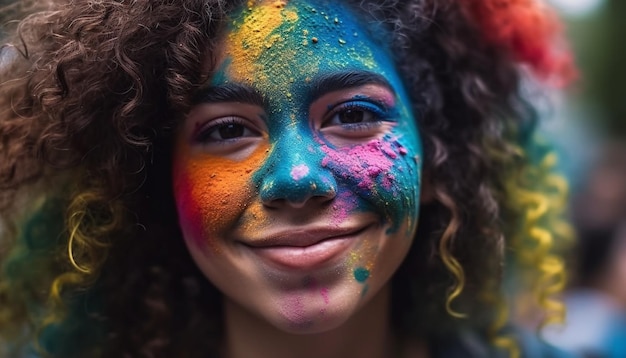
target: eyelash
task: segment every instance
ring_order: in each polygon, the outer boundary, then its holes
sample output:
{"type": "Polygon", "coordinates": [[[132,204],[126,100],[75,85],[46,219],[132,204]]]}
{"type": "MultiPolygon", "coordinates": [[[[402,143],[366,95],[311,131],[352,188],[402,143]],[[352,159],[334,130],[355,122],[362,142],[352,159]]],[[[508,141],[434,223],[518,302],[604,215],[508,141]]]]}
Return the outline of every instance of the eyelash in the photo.
{"type": "Polygon", "coordinates": [[[211,121],[200,129],[199,129],[194,137],[194,141],[201,143],[223,143],[235,141],[243,137],[249,137],[249,135],[244,135],[233,138],[219,139],[209,138],[213,133],[221,127],[229,125],[239,125],[243,127],[244,133],[247,131],[258,134],[257,130],[249,128],[251,127],[247,121],[240,117],[232,116],[224,117],[211,121]]]}
{"type": "Polygon", "coordinates": [[[322,124],[322,127],[326,127],[336,125],[341,126],[343,129],[353,131],[364,131],[379,127],[382,122],[391,118],[388,107],[383,103],[369,99],[367,100],[350,101],[341,103],[335,106],[327,118],[322,124]],[[360,110],[373,116],[372,120],[367,122],[351,123],[328,124],[338,115],[346,112],[350,110],[360,110]]]}
{"type": "MultiPolygon", "coordinates": [[[[364,132],[375,129],[380,127],[384,121],[388,120],[392,117],[389,109],[386,104],[372,99],[355,99],[334,105],[330,113],[323,122],[321,127],[339,127],[343,130],[353,132],[364,132]],[[352,110],[363,112],[363,122],[345,123],[332,123],[338,115],[344,114],[352,110]]],[[[206,144],[224,144],[236,141],[242,138],[260,135],[258,131],[252,127],[248,121],[243,118],[236,116],[229,116],[220,118],[210,121],[197,131],[193,138],[195,142],[206,144]],[[217,131],[229,125],[234,125],[241,126],[242,134],[234,136],[233,138],[211,138],[217,131]]]]}

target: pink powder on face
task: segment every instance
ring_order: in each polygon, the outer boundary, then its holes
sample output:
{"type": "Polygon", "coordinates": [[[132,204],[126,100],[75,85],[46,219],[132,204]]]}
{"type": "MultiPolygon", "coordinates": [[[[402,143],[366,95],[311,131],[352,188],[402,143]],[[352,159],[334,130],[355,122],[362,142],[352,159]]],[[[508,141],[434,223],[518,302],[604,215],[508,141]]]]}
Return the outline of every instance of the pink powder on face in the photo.
{"type": "Polygon", "coordinates": [[[320,293],[323,299],[325,304],[329,304],[329,292],[328,288],[322,288],[320,291],[320,293]]]}
{"type": "Polygon", "coordinates": [[[193,239],[197,245],[202,246],[205,242],[201,239],[204,235],[204,229],[202,217],[202,214],[196,202],[190,180],[187,175],[181,173],[179,168],[175,168],[176,177],[174,188],[177,198],[177,203],[179,214],[181,226],[188,234],[187,236],[193,239]]]}
{"type": "Polygon", "coordinates": [[[285,318],[295,327],[301,327],[306,326],[312,324],[312,322],[306,318],[305,308],[301,297],[297,296],[293,297],[287,297],[282,303],[281,307],[281,311],[285,318]]]}
{"type": "MultiPolygon", "coordinates": [[[[367,143],[346,148],[333,149],[324,144],[320,147],[327,156],[322,161],[322,166],[326,167],[331,166],[342,169],[339,175],[346,177],[352,177],[357,179],[359,189],[370,190],[374,189],[375,179],[382,173],[388,173],[393,165],[393,160],[399,156],[389,142],[383,141],[376,139],[367,143]]],[[[391,188],[391,180],[383,186],[386,190],[391,188]]]]}
{"type": "MultiPolygon", "coordinates": [[[[318,289],[318,285],[317,281],[313,278],[307,278],[305,282],[305,287],[306,287],[315,291],[317,291],[318,289]]],[[[320,289],[319,288],[319,292],[325,304],[329,304],[329,289],[325,287],[324,287],[320,289]]]]}
{"type": "Polygon", "coordinates": [[[332,207],[333,211],[332,220],[332,225],[338,226],[345,221],[357,206],[358,201],[352,192],[344,191],[339,194],[335,202],[332,207]]]}
{"type": "Polygon", "coordinates": [[[395,182],[395,177],[390,173],[386,173],[383,178],[381,184],[382,187],[387,190],[390,191],[392,190],[394,182],[395,182]]]}
{"type": "Polygon", "coordinates": [[[297,181],[305,177],[309,173],[309,169],[307,165],[303,164],[301,164],[292,168],[291,173],[290,173],[292,178],[297,181]]]}

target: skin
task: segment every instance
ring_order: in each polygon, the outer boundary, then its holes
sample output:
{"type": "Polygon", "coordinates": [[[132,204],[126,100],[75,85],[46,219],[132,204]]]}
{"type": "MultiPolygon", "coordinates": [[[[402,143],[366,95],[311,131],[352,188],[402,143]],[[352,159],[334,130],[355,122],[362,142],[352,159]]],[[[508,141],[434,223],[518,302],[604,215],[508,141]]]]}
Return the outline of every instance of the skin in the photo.
{"type": "MultiPolygon", "coordinates": [[[[323,1],[263,1],[250,4],[234,14],[221,43],[217,69],[178,132],[173,161],[173,180],[180,225],[191,255],[206,277],[224,294],[226,339],[223,356],[268,356],[333,357],[387,357],[397,344],[389,332],[390,279],[410,249],[415,232],[420,189],[421,143],[409,102],[389,54],[361,23],[351,11],[335,3],[323,1]]],[[[414,347],[411,356],[423,356],[423,350],[414,347]]]]}

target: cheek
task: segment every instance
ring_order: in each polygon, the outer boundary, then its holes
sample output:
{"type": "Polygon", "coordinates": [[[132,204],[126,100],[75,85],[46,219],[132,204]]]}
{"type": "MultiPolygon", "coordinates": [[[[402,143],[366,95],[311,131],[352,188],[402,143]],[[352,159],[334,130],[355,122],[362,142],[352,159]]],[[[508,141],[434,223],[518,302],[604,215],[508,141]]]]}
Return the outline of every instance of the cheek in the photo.
{"type": "Polygon", "coordinates": [[[177,153],[175,157],[173,173],[174,192],[178,213],[180,225],[186,240],[193,242],[202,246],[206,245],[213,246],[212,242],[217,238],[221,237],[232,227],[237,223],[246,208],[256,195],[251,179],[252,175],[262,164],[267,153],[266,146],[259,146],[250,156],[242,161],[234,161],[208,155],[191,156],[187,153],[177,153]]]}
{"type": "Polygon", "coordinates": [[[326,155],[322,162],[322,166],[329,168],[343,185],[344,189],[350,191],[381,213],[384,219],[393,223],[396,228],[404,219],[416,216],[419,191],[419,154],[413,139],[407,137],[408,145],[404,145],[399,138],[393,135],[385,135],[384,138],[372,140],[367,143],[344,148],[331,148],[323,143],[321,149],[326,155]]]}

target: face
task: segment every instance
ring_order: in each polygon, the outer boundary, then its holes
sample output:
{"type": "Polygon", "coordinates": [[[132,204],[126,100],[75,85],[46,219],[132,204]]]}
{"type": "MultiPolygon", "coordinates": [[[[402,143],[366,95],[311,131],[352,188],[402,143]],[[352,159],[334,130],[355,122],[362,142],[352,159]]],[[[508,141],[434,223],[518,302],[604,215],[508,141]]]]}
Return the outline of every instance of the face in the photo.
{"type": "Polygon", "coordinates": [[[211,282],[230,300],[282,330],[301,333],[326,331],[340,325],[384,289],[408,251],[415,232],[419,196],[421,144],[407,97],[389,54],[354,15],[339,3],[326,1],[262,1],[250,3],[234,15],[220,46],[219,63],[210,83],[198,96],[198,101],[180,128],[174,153],[173,180],[179,220],[186,243],[196,263],[211,282]]]}

